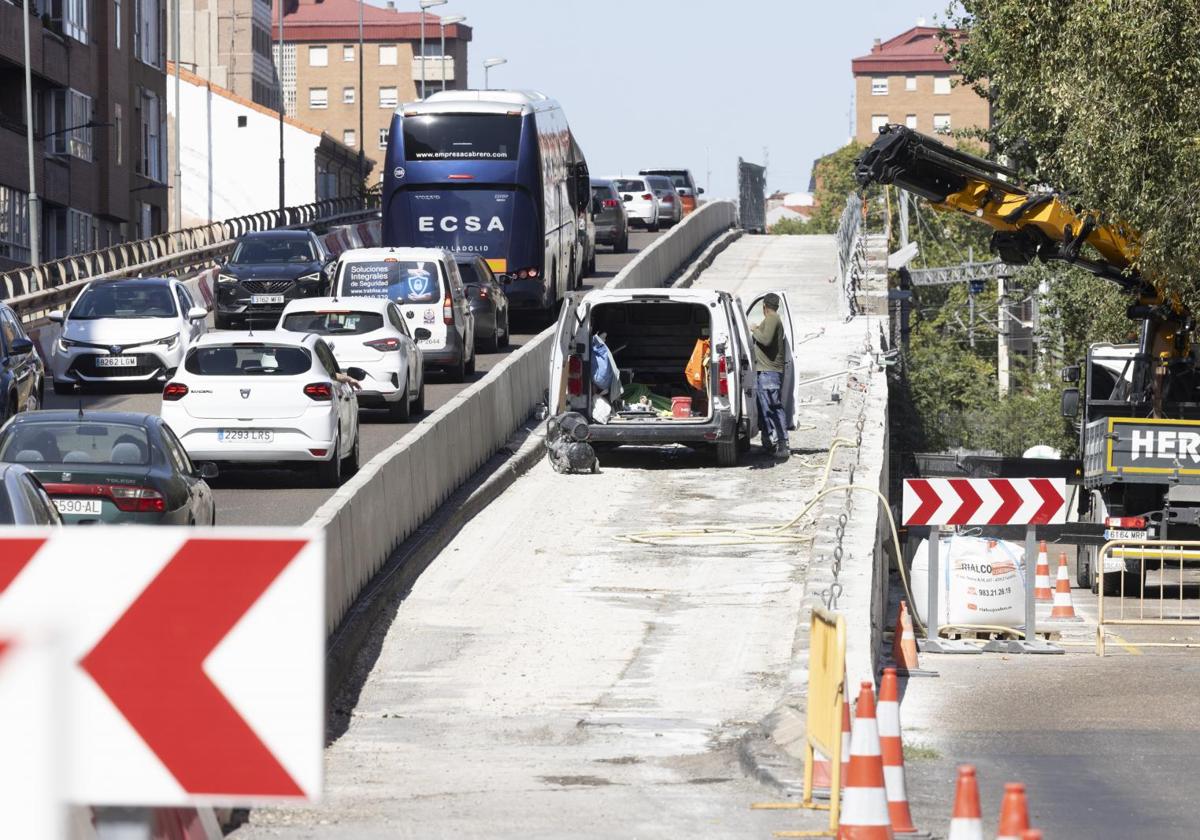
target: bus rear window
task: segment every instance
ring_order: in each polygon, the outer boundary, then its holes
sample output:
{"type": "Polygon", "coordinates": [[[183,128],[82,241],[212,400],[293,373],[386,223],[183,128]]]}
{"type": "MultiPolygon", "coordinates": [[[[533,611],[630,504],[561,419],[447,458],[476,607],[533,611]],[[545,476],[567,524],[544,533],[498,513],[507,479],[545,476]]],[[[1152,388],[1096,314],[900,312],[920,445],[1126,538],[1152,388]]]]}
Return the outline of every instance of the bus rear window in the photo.
{"type": "Polygon", "coordinates": [[[375,262],[349,262],[344,264],[338,284],[341,294],[347,296],[388,298],[400,304],[434,303],[442,300],[441,274],[437,261],[386,260],[375,262]]]}
{"type": "Polygon", "coordinates": [[[403,137],[406,161],[463,160],[513,160],[517,158],[522,123],[520,115],[478,114],[441,114],[410,117],[403,119],[403,137]]]}

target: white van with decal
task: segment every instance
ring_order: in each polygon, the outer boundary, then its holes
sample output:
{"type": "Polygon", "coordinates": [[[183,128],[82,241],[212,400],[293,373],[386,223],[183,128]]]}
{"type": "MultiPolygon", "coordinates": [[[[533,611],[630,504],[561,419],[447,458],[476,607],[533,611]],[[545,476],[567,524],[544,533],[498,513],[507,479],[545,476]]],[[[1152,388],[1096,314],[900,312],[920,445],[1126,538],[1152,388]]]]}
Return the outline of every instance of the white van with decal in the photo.
{"type": "Polygon", "coordinates": [[[451,254],[440,249],[401,247],[350,249],[341,254],[336,265],[334,287],[336,296],[389,298],[397,304],[414,333],[420,327],[430,334],[418,342],[426,368],[444,369],[454,381],[461,381],[475,370],[474,319],[457,265],[451,254]]]}

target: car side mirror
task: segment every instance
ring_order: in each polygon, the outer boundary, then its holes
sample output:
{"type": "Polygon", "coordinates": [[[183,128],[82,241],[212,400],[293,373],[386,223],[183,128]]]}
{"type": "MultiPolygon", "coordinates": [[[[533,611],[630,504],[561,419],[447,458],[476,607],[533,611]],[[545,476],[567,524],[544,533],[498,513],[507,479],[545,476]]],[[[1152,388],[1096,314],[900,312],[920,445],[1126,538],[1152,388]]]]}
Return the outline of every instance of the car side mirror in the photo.
{"type": "Polygon", "coordinates": [[[61,310],[50,312],[47,317],[50,322],[62,324],[65,320],[65,312],[61,310]]]}
{"type": "Polygon", "coordinates": [[[704,188],[698,188],[696,192],[697,192],[698,195],[701,195],[705,193],[705,192],[704,188]]]}
{"type": "Polygon", "coordinates": [[[218,256],[214,258],[214,264],[218,266],[223,266],[227,263],[228,259],[226,256],[218,256]]]}
{"type": "Polygon", "coordinates": [[[220,473],[216,464],[211,462],[205,462],[197,465],[196,473],[200,478],[208,480],[217,478],[220,473]]]}
{"type": "Polygon", "coordinates": [[[1070,365],[1062,368],[1061,373],[1062,381],[1068,383],[1076,383],[1080,381],[1081,373],[1081,369],[1079,365],[1070,365]]]}
{"type": "Polygon", "coordinates": [[[1080,402],[1080,390],[1077,388],[1064,389],[1061,395],[1061,415],[1065,418],[1074,418],[1078,415],[1080,402]]]}
{"type": "Polygon", "coordinates": [[[188,320],[193,321],[202,320],[207,317],[208,312],[206,308],[198,306],[193,306],[187,311],[186,316],[188,320]]]}
{"type": "Polygon", "coordinates": [[[33,342],[28,338],[22,337],[12,341],[9,350],[11,355],[23,355],[34,351],[34,347],[33,342]]]}
{"type": "Polygon", "coordinates": [[[419,341],[430,339],[432,335],[431,331],[422,327],[416,329],[414,332],[414,337],[419,341]]]}
{"type": "Polygon", "coordinates": [[[359,367],[349,367],[345,369],[345,373],[354,379],[360,381],[365,380],[368,376],[367,372],[363,369],[359,367]]]}

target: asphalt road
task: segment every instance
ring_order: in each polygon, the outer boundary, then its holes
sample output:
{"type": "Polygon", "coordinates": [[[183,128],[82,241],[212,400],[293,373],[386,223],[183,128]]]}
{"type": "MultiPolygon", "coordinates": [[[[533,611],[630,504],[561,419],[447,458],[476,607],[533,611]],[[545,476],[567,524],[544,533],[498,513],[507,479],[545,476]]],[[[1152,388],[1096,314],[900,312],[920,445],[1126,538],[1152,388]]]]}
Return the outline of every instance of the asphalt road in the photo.
{"type": "MultiPolygon", "coordinates": [[[[267,525],[286,526],[303,524],[332,493],[330,489],[318,487],[311,472],[261,468],[241,470],[223,470],[221,475],[210,482],[215,492],[218,525],[267,525]]],[[[445,403],[468,384],[481,378],[487,371],[538,333],[546,325],[513,315],[514,333],[509,347],[498,353],[478,355],[475,375],[462,384],[451,383],[437,374],[430,374],[426,387],[426,413],[431,412],[445,403]]],[[[81,402],[84,408],[150,412],[157,413],[161,404],[160,391],[156,389],[132,393],[92,393],[73,397],[57,396],[47,388],[46,408],[74,407],[81,402]]],[[[411,430],[424,414],[405,424],[389,422],[383,412],[365,410],[361,415],[361,460],[365,463],[411,430]]],[[[618,256],[602,245],[598,248],[596,273],[584,281],[584,288],[591,288],[610,279],[638,252],[660,235],[634,231],[630,239],[630,252],[618,256]]]]}

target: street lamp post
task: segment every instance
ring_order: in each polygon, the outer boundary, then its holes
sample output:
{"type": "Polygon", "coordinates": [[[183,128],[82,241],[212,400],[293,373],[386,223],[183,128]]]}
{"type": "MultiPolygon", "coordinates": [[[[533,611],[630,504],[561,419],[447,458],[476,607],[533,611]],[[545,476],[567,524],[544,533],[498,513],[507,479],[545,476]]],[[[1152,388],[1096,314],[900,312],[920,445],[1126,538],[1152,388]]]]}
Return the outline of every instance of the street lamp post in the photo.
{"type": "Polygon", "coordinates": [[[27,146],[29,194],[27,204],[27,213],[29,221],[31,265],[37,267],[40,263],[40,214],[38,198],[36,190],[36,176],[34,164],[34,145],[33,94],[31,78],[30,37],[30,9],[29,0],[24,0],[24,34],[25,84],[25,98],[27,129],[27,146]]]}
{"type": "Polygon", "coordinates": [[[489,74],[490,68],[497,66],[502,65],[507,63],[507,59],[500,57],[486,58],[483,63],[485,74],[485,90],[490,90],[490,85],[489,74]]]}
{"type": "Polygon", "coordinates": [[[174,193],[173,198],[175,222],[175,229],[182,230],[182,203],[181,134],[180,81],[180,31],[181,27],[180,12],[180,0],[174,0],[173,12],[174,16],[173,50],[174,54],[175,73],[174,85],[175,117],[174,152],[175,162],[174,193]]]}
{"type": "Polygon", "coordinates": [[[278,121],[279,133],[279,146],[278,175],[279,209],[283,210],[285,206],[285,166],[284,143],[284,121],[285,101],[284,86],[282,76],[282,66],[284,58],[284,0],[277,0],[279,11],[278,38],[278,58],[276,62],[276,72],[278,84],[279,108],[279,117],[278,121]]]}
{"type": "Polygon", "coordinates": [[[445,5],[449,0],[420,0],[420,63],[421,73],[420,80],[421,84],[420,97],[423,100],[426,96],[425,48],[425,13],[427,9],[438,6],[445,5]]]}
{"type": "Polygon", "coordinates": [[[365,98],[364,81],[364,10],[365,0],[359,0],[358,41],[358,90],[357,94],[358,108],[358,132],[357,136],[358,150],[358,190],[361,195],[365,190],[365,147],[364,124],[364,102],[365,98]]]}
{"type": "Polygon", "coordinates": [[[441,43],[440,45],[441,77],[441,89],[444,93],[446,89],[446,76],[445,59],[446,55],[445,46],[445,30],[447,25],[459,24],[465,21],[466,17],[462,15],[453,15],[439,18],[441,43]]]}

